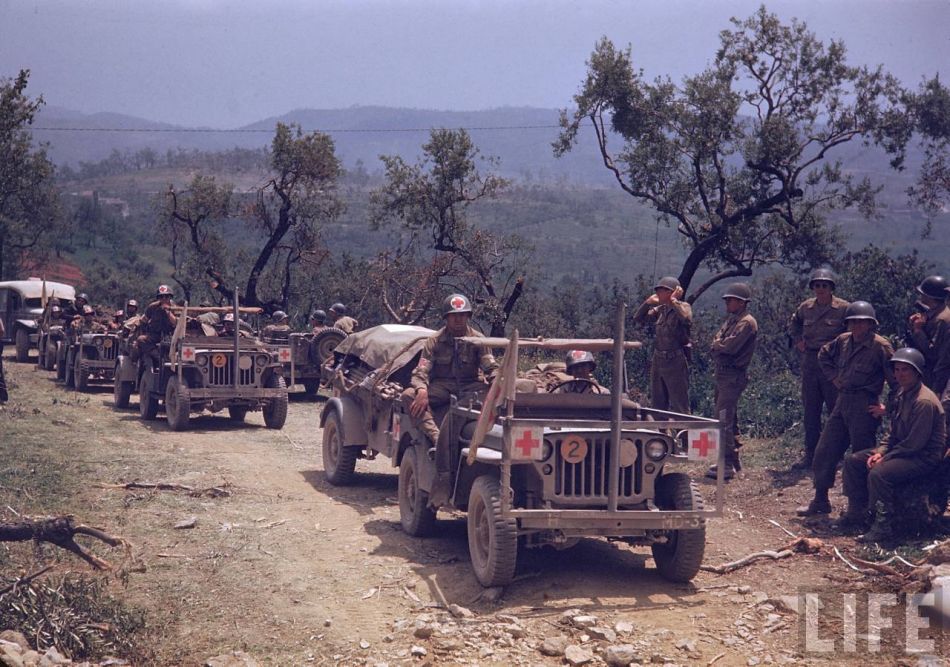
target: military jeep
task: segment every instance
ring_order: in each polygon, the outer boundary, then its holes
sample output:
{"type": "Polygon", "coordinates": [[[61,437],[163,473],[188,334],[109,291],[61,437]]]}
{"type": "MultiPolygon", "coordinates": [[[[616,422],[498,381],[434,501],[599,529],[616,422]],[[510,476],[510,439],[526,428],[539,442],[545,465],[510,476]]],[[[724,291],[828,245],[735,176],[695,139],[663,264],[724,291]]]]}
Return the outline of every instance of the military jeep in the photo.
{"type": "Polygon", "coordinates": [[[288,390],[298,384],[303,386],[308,395],[315,395],[320,386],[322,374],[322,366],[332,355],[333,350],[348,334],[338,329],[329,327],[315,334],[304,332],[293,332],[285,339],[275,339],[263,338],[263,342],[269,346],[277,355],[283,367],[283,374],[287,381],[288,390]]]}
{"type": "Polygon", "coordinates": [[[81,330],[70,336],[64,360],[65,384],[79,391],[88,391],[90,381],[112,382],[114,378],[116,360],[119,347],[119,337],[114,332],[85,332],[81,330]]]}
{"type": "MultiPolygon", "coordinates": [[[[191,414],[208,410],[215,413],[227,408],[231,421],[243,421],[248,411],[262,410],[266,428],[281,429],[286,421],[288,405],[288,395],[280,364],[273,352],[257,339],[247,337],[237,328],[233,336],[207,335],[206,331],[190,326],[189,313],[216,312],[231,312],[230,308],[205,307],[201,308],[173,307],[179,314],[178,325],[170,340],[163,347],[163,362],[155,367],[147,357],[140,358],[137,374],[140,415],[145,420],[154,420],[163,406],[170,429],[178,431],[188,429],[191,414]]],[[[259,312],[258,308],[241,308],[240,312],[259,312]]],[[[128,382],[124,373],[120,379],[128,382]]]]}
{"type": "MultiPolygon", "coordinates": [[[[695,577],[701,565],[705,546],[705,519],[723,515],[723,455],[719,447],[720,423],[711,419],[645,408],[623,396],[623,351],[640,345],[623,341],[623,315],[620,311],[615,340],[563,340],[470,338],[470,342],[506,350],[502,369],[483,401],[464,404],[453,401],[442,422],[440,437],[451,445],[454,474],[446,508],[467,511],[469,553],[476,578],[484,586],[504,585],[513,580],[519,549],[546,546],[565,549],[585,537],[621,539],[635,546],[650,546],[658,572],[670,581],[685,582],[695,577]],[[614,351],[612,394],[521,392],[515,380],[519,348],[525,347],[559,350],[614,351]],[[689,459],[720,462],[715,509],[705,509],[702,494],[686,472],[671,470],[689,459]]],[[[398,494],[402,527],[409,534],[422,537],[436,530],[438,509],[428,501],[437,476],[430,442],[415,428],[401,395],[420,356],[427,329],[384,325],[348,336],[336,349],[332,377],[333,396],[322,411],[324,469],[332,484],[354,483],[356,460],[383,454],[399,469],[398,494]]]]}

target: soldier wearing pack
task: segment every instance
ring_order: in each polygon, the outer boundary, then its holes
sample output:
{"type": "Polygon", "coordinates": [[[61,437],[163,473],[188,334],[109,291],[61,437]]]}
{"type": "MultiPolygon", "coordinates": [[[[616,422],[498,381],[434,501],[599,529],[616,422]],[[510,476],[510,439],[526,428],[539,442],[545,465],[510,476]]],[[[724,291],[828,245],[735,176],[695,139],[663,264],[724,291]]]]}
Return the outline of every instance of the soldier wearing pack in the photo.
{"type": "Polygon", "coordinates": [[[873,306],[866,301],[855,301],[847,307],[845,319],[849,330],[821,348],[818,357],[819,364],[826,377],[833,382],[838,392],[835,406],[823,429],[814,455],[813,470],[814,497],[808,506],[797,509],[799,516],[812,516],[831,513],[831,507],[828,494],[835,481],[837,467],[850,447],[853,452],[861,452],[875,446],[877,431],[886,408],[879,402],[885,381],[892,387],[896,384],[889,361],[894,353],[889,341],[873,332],[878,323],[873,306]]]}
{"type": "Polygon", "coordinates": [[[848,510],[836,523],[836,527],[844,529],[866,527],[868,519],[874,520],[871,529],[858,539],[863,542],[889,543],[894,537],[894,526],[900,519],[894,512],[895,494],[901,489],[930,474],[940,463],[946,449],[946,427],[944,410],[936,394],[921,382],[926,369],[924,356],[918,349],[902,348],[894,353],[890,360],[899,388],[889,411],[891,426],[887,444],[855,453],[846,459],[843,471],[844,492],[848,499],[848,510]]]}
{"type": "Polygon", "coordinates": [[[946,305],[948,283],[942,276],[934,275],[924,279],[916,288],[919,298],[916,305],[919,312],[912,313],[908,319],[910,330],[907,345],[920,351],[924,357],[926,365],[923,374],[923,382],[935,392],[941,393],[950,379],[950,310],[946,305]]]}
{"type": "Polygon", "coordinates": [[[655,293],[644,301],[635,313],[633,319],[635,323],[654,322],[656,337],[650,372],[650,388],[651,404],[653,408],[685,414],[689,414],[689,398],[688,394],[689,380],[688,357],[692,319],[691,304],[678,300],[684,291],[676,277],[663,277],[655,287],[655,293]]]}
{"type": "Polygon", "coordinates": [[[436,506],[447,499],[451,474],[451,454],[448,443],[440,441],[439,424],[446,414],[452,395],[461,402],[484,395],[499,365],[487,347],[457,340],[462,337],[482,337],[481,333],[471,327],[472,307],[468,298],[460,294],[452,294],[445,299],[442,310],[446,325],[428,339],[422,349],[420,360],[413,372],[410,387],[403,395],[408,404],[410,416],[436,448],[435,456],[438,479],[431,495],[431,503],[436,506]]]}
{"type": "MultiPolygon", "coordinates": [[[[715,363],[715,417],[723,425],[723,439],[722,446],[725,456],[724,479],[732,479],[741,468],[736,439],[738,431],[737,406],[741,395],[748,383],[747,369],[755,349],[758,329],[757,321],[746,309],[752,297],[751,290],[747,283],[737,282],[728,286],[722,297],[725,302],[727,317],[713,338],[710,351],[715,363]]],[[[715,479],[717,475],[717,466],[713,465],[707,472],[705,476],[715,479]]]]}
{"type": "Polygon", "coordinates": [[[343,331],[348,334],[353,333],[358,328],[359,324],[356,319],[347,315],[347,309],[344,304],[337,302],[332,305],[329,310],[330,316],[333,321],[332,326],[343,331]]]}
{"type": "Polygon", "coordinates": [[[289,340],[291,329],[288,323],[289,319],[287,314],[281,310],[273,312],[271,320],[273,321],[262,330],[262,336],[265,342],[273,343],[276,342],[285,342],[289,340]]]}
{"type": "Polygon", "coordinates": [[[803,301],[789,319],[788,330],[796,348],[801,354],[801,393],[803,408],[805,439],[803,456],[792,468],[808,469],[812,467],[815,451],[821,432],[823,410],[826,406],[829,414],[833,410],[837,397],[837,389],[821,370],[818,361],[818,353],[821,347],[843,333],[847,329],[844,319],[848,302],[834,295],[835,277],[831,269],[819,268],[810,275],[809,286],[814,292],[815,297],[803,301]]]}

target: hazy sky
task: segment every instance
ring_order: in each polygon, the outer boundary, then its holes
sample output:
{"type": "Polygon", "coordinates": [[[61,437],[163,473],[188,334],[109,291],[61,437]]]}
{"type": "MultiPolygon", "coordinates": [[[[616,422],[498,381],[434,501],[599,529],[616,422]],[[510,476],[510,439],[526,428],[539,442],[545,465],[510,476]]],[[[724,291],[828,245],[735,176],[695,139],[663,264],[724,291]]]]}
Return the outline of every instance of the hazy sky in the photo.
{"type": "MultiPolygon", "coordinates": [[[[577,0],[478,1],[474,0],[252,0],[0,0],[0,77],[13,77],[20,68],[31,68],[30,95],[42,94],[48,103],[87,112],[114,111],[177,124],[235,127],[295,109],[378,105],[473,111],[500,106],[566,107],[585,74],[585,60],[599,36],[607,35],[618,45],[632,44],[634,61],[650,76],[669,74],[675,78],[701,70],[710,60],[730,16],[749,17],[761,2],[748,0],[577,0]]],[[[802,18],[822,39],[844,38],[853,63],[884,65],[910,84],[950,66],[950,2],[946,0],[802,0],[765,3],[782,18],[802,18]]]]}

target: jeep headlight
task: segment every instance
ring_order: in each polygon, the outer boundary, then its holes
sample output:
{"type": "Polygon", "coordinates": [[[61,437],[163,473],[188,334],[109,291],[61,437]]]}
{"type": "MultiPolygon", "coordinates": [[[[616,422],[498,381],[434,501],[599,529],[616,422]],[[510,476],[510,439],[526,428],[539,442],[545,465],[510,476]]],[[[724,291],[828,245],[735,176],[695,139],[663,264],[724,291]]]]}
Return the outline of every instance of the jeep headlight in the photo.
{"type": "Polygon", "coordinates": [[[268,356],[266,355],[258,355],[256,358],[256,362],[259,367],[264,367],[268,362],[268,356]]]}
{"type": "Polygon", "coordinates": [[[542,452],[540,458],[537,459],[540,463],[549,459],[553,453],[554,449],[553,444],[549,440],[545,439],[542,445],[542,452]]]}
{"type": "Polygon", "coordinates": [[[208,357],[205,355],[197,355],[196,358],[196,363],[199,367],[203,367],[207,366],[208,362],[208,357]]]}
{"type": "Polygon", "coordinates": [[[667,454],[669,449],[666,441],[661,439],[651,439],[645,445],[644,450],[647,457],[654,461],[658,461],[664,458],[667,454]]]}

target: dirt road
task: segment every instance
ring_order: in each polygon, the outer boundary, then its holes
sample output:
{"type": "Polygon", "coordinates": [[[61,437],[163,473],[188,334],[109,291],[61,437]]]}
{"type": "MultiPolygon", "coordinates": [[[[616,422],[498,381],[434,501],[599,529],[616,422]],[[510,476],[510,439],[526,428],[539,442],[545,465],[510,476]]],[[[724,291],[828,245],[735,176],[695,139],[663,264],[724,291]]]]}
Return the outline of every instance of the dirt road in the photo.
{"type": "MultiPolygon", "coordinates": [[[[815,662],[892,664],[901,653],[901,643],[886,644],[883,654],[847,654],[839,637],[837,654],[808,651],[802,615],[790,610],[803,592],[819,591],[829,599],[839,591],[879,590],[880,583],[852,571],[826,553],[759,563],[724,576],[704,572],[690,585],[672,585],[656,575],[649,553],[600,540],[586,540],[571,550],[526,552],[519,562],[518,579],[503,590],[482,591],[469,569],[464,516],[443,516],[440,537],[419,540],[403,534],[399,525],[396,475],[386,459],[358,463],[359,481],[347,489],[329,486],[321,472],[319,416],[324,400],[293,396],[285,429],[267,430],[258,412],[239,425],[220,415],[198,417],[189,432],[170,432],[164,421],[142,422],[136,410],[115,411],[110,387],[79,395],[54,384],[49,373],[6,360],[13,398],[0,415],[0,441],[6,458],[14,454],[17,440],[48,429],[48,466],[64,466],[80,482],[70,510],[82,519],[129,539],[146,571],[132,574],[122,597],[147,610],[150,638],[161,664],[200,664],[211,656],[242,649],[264,664],[563,664],[566,645],[569,661],[659,663],[739,665],[815,662]],[[101,488],[134,480],[228,489],[228,497],[194,496],[184,492],[101,488]],[[174,528],[195,518],[194,528],[174,528]],[[462,606],[451,614],[442,604],[462,606]]],[[[807,498],[807,480],[756,468],[729,486],[726,517],[709,524],[706,564],[720,564],[759,550],[779,548],[790,540],[769,518],[798,534],[803,528],[792,518],[794,507],[807,498]]],[[[840,616],[829,613],[818,619],[822,638],[840,636],[840,616]]],[[[847,551],[855,547],[849,538],[834,541],[847,551]]]]}

